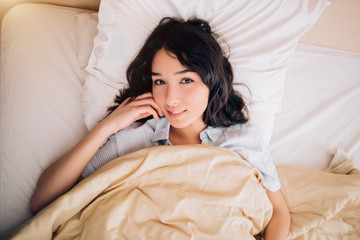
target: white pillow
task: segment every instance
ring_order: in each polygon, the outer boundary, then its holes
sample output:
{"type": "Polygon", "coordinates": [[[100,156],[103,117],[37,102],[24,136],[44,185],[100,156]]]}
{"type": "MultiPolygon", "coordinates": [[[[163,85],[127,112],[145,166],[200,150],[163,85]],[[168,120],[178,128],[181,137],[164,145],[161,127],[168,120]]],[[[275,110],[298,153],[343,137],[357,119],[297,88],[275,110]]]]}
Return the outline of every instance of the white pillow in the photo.
{"type": "MultiPolygon", "coordinates": [[[[257,111],[262,113],[257,115],[272,120],[275,112],[280,111],[283,91],[283,85],[286,78],[286,71],[293,52],[301,35],[307,31],[316,21],[322,12],[330,3],[326,0],[271,0],[265,1],[243,0],[230,0],[226,1],[212,0],[203,1],[163,0],[146,1],[138,0],[127,1],[117,0],[101,0],[99,12],[98,34],[94,40],[94,47],[86,69],[89,74],[84,85],[83,106],[85,123],[90,130],[100,119],[104,118],[108,106],[112,105],[115,96],[121,88],[125,87],[127,82],[125,74],[128,65],[138,52],[147,37],[163,17],[174,16],[186,19],[195,16],[209,21],[212,29],[226,41],[230,48],[230,61],[234,69],[234,77],[235,83],[244,83],[250,88],[252,95],[249,103],[250,113],[257,111]]],[[[273,124],[266,123],[261,119],[253,119],[263,133],[266,142],[269,142],[273,124]]],[[[239,86],[235,87],[250,99],[249,93],[239,86]]],[[[225,51],[226,46],[222,43],[225,51]]]]}

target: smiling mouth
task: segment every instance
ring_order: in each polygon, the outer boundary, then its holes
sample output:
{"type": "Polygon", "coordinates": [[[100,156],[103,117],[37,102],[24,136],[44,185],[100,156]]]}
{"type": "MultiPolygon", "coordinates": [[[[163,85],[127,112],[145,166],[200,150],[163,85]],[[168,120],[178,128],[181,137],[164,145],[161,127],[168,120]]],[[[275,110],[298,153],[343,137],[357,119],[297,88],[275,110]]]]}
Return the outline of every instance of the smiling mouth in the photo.
{"type": "Polygon", "coordinates": [[[187,110],[183,110],[181,111],[167,111],[169,116],[173,118],[177,118],[182,116],[187,110]]]}

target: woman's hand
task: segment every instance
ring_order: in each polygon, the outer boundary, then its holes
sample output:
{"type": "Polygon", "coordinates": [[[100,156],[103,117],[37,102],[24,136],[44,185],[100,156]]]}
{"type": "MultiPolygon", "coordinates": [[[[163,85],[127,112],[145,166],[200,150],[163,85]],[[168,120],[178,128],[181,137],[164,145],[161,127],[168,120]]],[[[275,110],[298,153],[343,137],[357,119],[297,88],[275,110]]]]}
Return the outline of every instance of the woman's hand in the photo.
{"type": "Polygon", "coordinates": [[[137,120],[151,116],[151,115],[157,120],[164,115],[162,111],[158,105],[153,98],[152,93],[148,92],[141,95],[137,97],[132,101],[130,101],[130,98],[127,99],[121,104],[106,118],[100,123],[108,128],[110,135],[118,131],[127,127],[137,120]]]}

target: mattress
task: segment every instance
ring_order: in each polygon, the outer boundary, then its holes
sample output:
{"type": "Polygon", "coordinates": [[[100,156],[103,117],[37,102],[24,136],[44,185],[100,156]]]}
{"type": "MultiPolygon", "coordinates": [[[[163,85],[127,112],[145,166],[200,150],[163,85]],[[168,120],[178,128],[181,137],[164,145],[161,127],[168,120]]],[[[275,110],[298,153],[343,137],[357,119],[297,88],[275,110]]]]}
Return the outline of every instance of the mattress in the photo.
{"type": "MultiPolygon", "coordinates": [[[[42,171],[76,143],[87,131],[83,119],[81,102],[82,88],[86,74],[85,69],[92,47],[92,40],[96,33],[97,14],[84,10],[46,5],[24,4],[13,8],[3,20],[1,36],[1,46],[0,125],[1,129],[0,144],[0,233],[4,232],[31,217],[28,207],[29,200],[42,171]]],[[[357,105],[360,101],[360,54],[319,47],[299,43],[294,55],[288,73],[283,102],[282,112],[276,115],[274,131],[270,144],[270,149],[276,164],[322,170],[326,170],[336,150],[341,149],[357,159],[357,164],[359,168],[360,150],[360,109],[357,105]]]]}

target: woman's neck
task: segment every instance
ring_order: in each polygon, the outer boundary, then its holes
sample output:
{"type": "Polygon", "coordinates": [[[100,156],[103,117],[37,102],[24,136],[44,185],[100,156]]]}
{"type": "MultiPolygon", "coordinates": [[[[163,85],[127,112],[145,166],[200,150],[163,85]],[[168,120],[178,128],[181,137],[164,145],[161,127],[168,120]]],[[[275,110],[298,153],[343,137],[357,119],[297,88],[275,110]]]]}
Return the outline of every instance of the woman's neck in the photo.
{"type": "Polygon", "coordinates": [[[191,126],[189,126],[185,128],[175,128],[171,126],[170,127],[169,138],[170,142],[174,145],[194,144],[201,144],[200,134],[206,127],[205,125],[200,127],[195,128],[191,126]]]}

